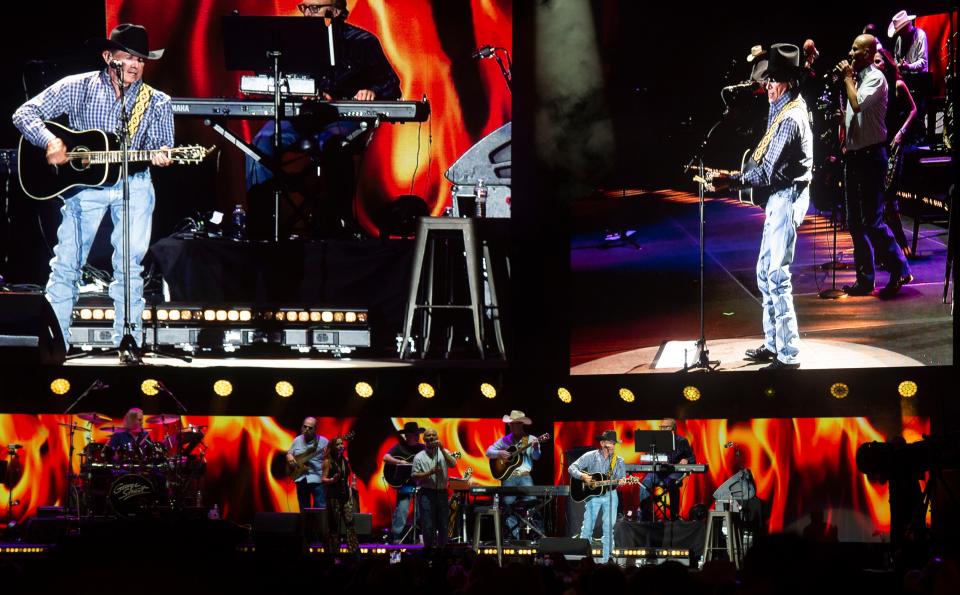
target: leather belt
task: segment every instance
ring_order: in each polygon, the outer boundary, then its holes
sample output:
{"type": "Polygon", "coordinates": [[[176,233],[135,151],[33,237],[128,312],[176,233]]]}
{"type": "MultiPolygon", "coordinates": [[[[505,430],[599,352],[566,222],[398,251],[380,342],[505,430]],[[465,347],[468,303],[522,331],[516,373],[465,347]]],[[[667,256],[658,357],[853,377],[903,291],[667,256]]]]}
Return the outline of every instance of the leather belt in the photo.
{"type": "Polygon", "coordinates": [[[512,477],[523,477],[528,476],[530,475],[530,471],[526,470],[521,470],[517,469],[519,470],[514,470],[511,474],[512,477]]]}

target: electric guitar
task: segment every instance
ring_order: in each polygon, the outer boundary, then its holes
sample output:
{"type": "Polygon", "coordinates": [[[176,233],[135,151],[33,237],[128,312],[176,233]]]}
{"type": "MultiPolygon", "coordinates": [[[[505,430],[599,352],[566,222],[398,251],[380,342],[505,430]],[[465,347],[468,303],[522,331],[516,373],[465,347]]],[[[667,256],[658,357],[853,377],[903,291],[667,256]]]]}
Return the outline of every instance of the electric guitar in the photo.
{"type": "Polygon", "coordinates": [[[570,486],[571,490],[570,497],[576,502],[583,502],[597,496],[601,496],[607,492],[611,486],[615,489],[619,484],[635,484],[641,481],[635,476],[627,476],[623,480],[613,479],[609,479],[609,474],[597,473],[591,474],[592,482],[589,488],[584,481],[575,477],[570,477],[570,486]]]}
{"type": "MultiPolygon", "coordinates": [[[[523,452],[534,444],[526,435],[521,441],[519,445],[514,445],[505,450],[512,455],[509,459],[491,458],[489,462],[493,477],[498,480],[502,480],[508,477],[515,469],[521,465],[523,452]]],[[[545,433],[536,439],[542,443],[550,440],[550,433],[545,433]]]]}
{"type": "MultiPolygon", "coordinates": [[[[115,135],[98,130],[75,131],[52,121],[45,121],[46,126],[66,145],[68,162],[62,165],[51,165],[46,162],[46,148],[37,147],[21,136],[18,152],[18,166],[21,187],[29,197],[39,200],[47,200],[76,187],[94,187],[114,185],[120,180],[123,156],[115,135]]],[[[178,164],[199,164],[215,147],[206,148],[196,145],[165,149],[128,151],[129,163],[150,161],[154,155],[165,154],[178,164]]]]}
{"type": "MultiPolygon", "coordinates": [[[[294,455],[294,461],[287,463],[288,476],[295,481],[310,471],[308,464],[309,460],[315,456],[318,442],[298,455],[294,455]]],[[[341,437],[346,441],[352,440],[355,435],[355,431],[351,430],[341,437]]]]}

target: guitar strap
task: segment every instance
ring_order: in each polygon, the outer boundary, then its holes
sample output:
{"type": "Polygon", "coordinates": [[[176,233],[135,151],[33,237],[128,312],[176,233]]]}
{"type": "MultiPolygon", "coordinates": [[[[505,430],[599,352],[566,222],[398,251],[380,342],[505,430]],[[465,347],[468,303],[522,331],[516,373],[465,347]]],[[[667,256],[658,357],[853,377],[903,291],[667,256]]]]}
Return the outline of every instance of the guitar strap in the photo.
{"type": "Polygon", "coordinates": [[[133,140],[152,97],[154,89],[145,83],[142,83],[139,91],[135,100],[128,126],[129,140],[133,140]]]}
{"type": "Polygon", "coordinates": [[[765,133],[757,147],[752,154],[752,160],[759,166],[779,125],[786,116],[789,111],[799,106],[803,99],[799,96],[785,105],[777,114],[774,120],[765,133]]]}

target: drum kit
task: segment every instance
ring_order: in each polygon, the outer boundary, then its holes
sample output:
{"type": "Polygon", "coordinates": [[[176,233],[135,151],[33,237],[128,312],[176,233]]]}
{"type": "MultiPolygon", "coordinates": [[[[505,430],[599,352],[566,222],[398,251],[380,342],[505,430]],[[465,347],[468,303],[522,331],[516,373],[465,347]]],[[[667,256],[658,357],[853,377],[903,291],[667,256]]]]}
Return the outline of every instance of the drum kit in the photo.
{"type": "Polygon", "coordinates": [[[62,425],[70,428],[71,459],[73,451],[73,433],[77,431],[87,433],[86,444],[78,454],[80,474],[70,474],[71,493],[76,496],[76,509],[78,516],[134,516],[149,515],[152,511],[181,509],[187,506],[202,506],[200,486],[206,467],[204,432],[205,426],[183,425],[180,415],[161,414],[148,417],[144,420],[149,428],[142,437],[94,442],[92,438],[94,429],[114,435],[128,431],[123,425],[111,425],[112,418],[96,412],[78,413],[73,417],[88,423],[82,424],[75,421],[62,425]]]}

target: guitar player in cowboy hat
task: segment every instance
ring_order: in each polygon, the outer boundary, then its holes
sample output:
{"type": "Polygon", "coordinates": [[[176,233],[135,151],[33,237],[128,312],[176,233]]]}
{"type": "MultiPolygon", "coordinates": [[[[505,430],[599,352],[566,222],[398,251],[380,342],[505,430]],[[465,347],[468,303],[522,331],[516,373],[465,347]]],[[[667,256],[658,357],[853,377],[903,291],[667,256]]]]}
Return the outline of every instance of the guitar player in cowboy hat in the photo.
{"type": "MultiPolygon", "coordinates": [[[[19,107],[13,115],[13,123],[29,143],[46,150],[46,159],[51,166],[67,165],[69,148],[44,122],[67,114],[70,128],[77,131],[97,129],[111,135],[121,129],[121,96],[123,101],[122,111],[127,114],[131,150],[165,149],[174,145],[174,125],[170,96],[142,82],[146,61],[159,59],[164,50],[151,50],[146,29],[142,25],[120,24],[112,31],[108,39],[90,40],[87,45],[99,51],[104,63],[102,70],[64,77],[19,107]]],[[[140,345],[141,316],[145,305],[143,297],[142,260],[149,246],[155,195],[147,163],[130,164],[129,191],[130,254],[124,254],[122,227],[123,179],[111,185],[67,190],[61,196],[64,200],[51,269],[45,292],[60,325],[65,343],[69,348],[71,314],[77,298],[81,270],[104,215],[109,211],[115,229],[111,233],[113,277],[109,290],[115,309],[113,342],[118,346],[124,333],[124,258],[129,261],[130,314],[133,339],[140,345]]],[[[156,152],[151,160],[153,165],[163,167],[172,163],[168,155],[156,152]]]]}
{"type": "Polygon", "coordinates": [[[755,167],[731,177],[713,179],[716,189],[727,187],[736,188],[748,186],[769,195],[765,208],[765,219],[756,271],[758,286],[762,299],[763,344],[755,349],[747,349],[745,356],[750,361],[766,363],[765,369],[795,369],[800,367],[800,348],[797,318],[793,302],[790,266],[794,258],[797,239],[797,229],[803,220],[809,205],[813,155],[813,137],[808,118],[806,104],[799,91],[798,81],[804,71],[800,65],[800,49],[797,45],[781,43],[770,45],[766,67],[758,73],[766,88],[768,101],[768,128],[751,157],[755,167]]]}
{"type": "MultiPolygon", "coordinates": [[[[532,425],[532,420],[521,411],[513,410],[507,415],[503,416],[502,421],[509,426],[510,432],[498,440],[487,449],[486,456],[490,459],[509,460],[514,454],[508,449],[519,448],[526,444],[531,445],[522,452],[520,464],[506,477],[501,480],[501,485],[509,487],[516,486],[530,486],[534,485],[531,475],[533,462],[541,458],[541,448],[537,436],[528,436],[526,432],[526,426],[532,425]]],[[[513,540],[519,539],[519,522],[515,514],[511,514],[505,517],[505,522],[513,540]]],[[[518,496],[506,495],[502,500],[505,506],[509,508],[517,501],[518,496]]],[[[533,500],[533,498],[525,498],[524,500],[533,500]]]]}
{"type": "MultiPolygon", "coordinates": [[[[407,421],[398,432],[401,440],[384,455],[383,460],[385,464],[394,465],[412,465],[413,458],[426,447],[421,441],[421,435],[427,430],[414,421],[407,421]]],[[[392,538],[394,543],[400,543],[410,514],[413,496],[416,485],[412,478],[408,478],[400,487],[396,488],[397,498],[392,518],[392,538]]]]}

